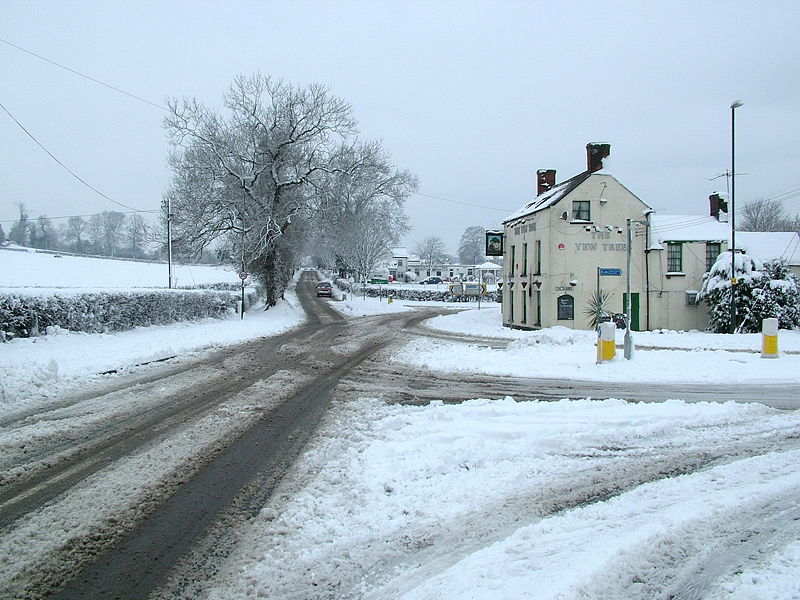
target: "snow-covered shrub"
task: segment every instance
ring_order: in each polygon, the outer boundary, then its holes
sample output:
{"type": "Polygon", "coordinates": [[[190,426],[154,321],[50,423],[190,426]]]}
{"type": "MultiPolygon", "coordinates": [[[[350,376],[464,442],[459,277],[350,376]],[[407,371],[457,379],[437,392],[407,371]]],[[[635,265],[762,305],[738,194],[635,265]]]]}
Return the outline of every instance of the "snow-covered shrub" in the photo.
{"type": "MultiPolygon", "coordinates": [[[[736,332],[753,333],[760,332],[763,318],[778,318],[780,328],[794,328],[800,326],[800,292],[797,279],[790,271],[785,261],[778,259],[768,261],[762,265],[759,261],[745,254],[737,254],[735,260],[736,293],[736,332]]],[[[712,332],[725,333],[730,332],[731,288],[731,265],[730,254],[722,253],[708,274],[698,295],[698,301],[703,300],[710,306],[709,327],[712,332]]]]}
{"type": "MultiPolygon", "coordinates": [[[[157,291],[118,293],[85,293],[73,295],[44,295],[0,294],[0,339],[5,340],[15,337],[32,337],[49,328],[55,328],[92,333],[128,330],[140,326],[161,325],[183,320],[191,320],[208,317],[220,317],[235,309],[237,301],[241,298],[238,294],[221,291],[190,291],[161,290],[157,291]]],[[[245,296],[246,308],[257,300],[257,294],[251,293],[245,296]]]]}
{"type": "Polygon", "coordinates": [[[790,270],[787,263],[784,259],[774,259],[764,263],[762,270],[763,277],[754,281],[749,309],[745,315],[740,330],[748,332],[757,332],[761,330],[763,318],[777,318],[780,329],[792,329],[800,327],[800,286],[796,277],[790,270]]]}

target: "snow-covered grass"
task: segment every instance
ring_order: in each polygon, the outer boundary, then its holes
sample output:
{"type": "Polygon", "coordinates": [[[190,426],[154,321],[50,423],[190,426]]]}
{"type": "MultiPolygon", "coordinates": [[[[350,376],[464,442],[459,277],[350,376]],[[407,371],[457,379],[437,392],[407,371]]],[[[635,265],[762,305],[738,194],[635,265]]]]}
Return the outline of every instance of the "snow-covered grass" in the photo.
{"type": "MultiPolygon", "coordinates": [[[[149,262],[55,254],[22,249],[15,250],[0,248],[0,292],[51,293],[57,288],[60,294],[69,289],[79,289],[83,291],[112,290],[124,290],[140,288],[168,287],[168,265],[149,262]]],[[[229,268],[203,265],[187,265],[173,264],[173,282],[175,286],[191,286],[218,283],[240,283],[236,271],[229,268]]]]}
{"type": "MultiPolygon", "coordinates": [[[[633,361],[625,360],[620,349],[613,361],[596,364],[596,336],[593,332],[556,327],[537,331],[512,330],[502,327],[499,306],[436,317],[426,322],[429,327],[454,333],[466,333],[511,340],[507,348],[499,349],[480,343],[465,348],[464,343],[427,339],[414,340],[393,354],[392,360],[416,366],[445,371],[462,371],[526,377],[573,378],[604,381],[758,383],[800,383],[800,331],[780,331],[779,345],[784,354],[777,359],[762,359],[760,355],[761,335],[757,334],[732,335],[697,332],[633,332],[634,343],[645,348],[635,351],[633,361]]],[[[617,335],[618,344],[623,344],[624,333],[620,331],[617,335]]]]}
{"type": "Polygon", "coordinates": [[[174,356],[181,357],[259,337],[274,335],[288,330],[304,321],[305,316],[293,291],[286,291],[285,299],[267,311],[261,306],[247,311],[244,320],[234,314],[223,320],[212,318],[163,326],[157,326],[110,334],[85,334],[60,330],[40,337],[15,339],[9,342],[0,344],[0,409],[5,411],[22,407],[57,395],[61,388],[100,377],[100,373],[174,356]]]}

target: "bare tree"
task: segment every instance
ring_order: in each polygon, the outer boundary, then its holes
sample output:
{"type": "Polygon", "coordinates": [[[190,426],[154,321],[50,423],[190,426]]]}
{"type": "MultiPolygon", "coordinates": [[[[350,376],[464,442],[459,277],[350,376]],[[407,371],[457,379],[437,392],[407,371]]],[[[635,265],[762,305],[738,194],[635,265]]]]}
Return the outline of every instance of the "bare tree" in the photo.
{"type": "Polygon", "coordinates": [[[104,251],[103,249],[104,239],[104,226],[102,214],[93,214],[88,221],[87,234],[89,247],[92,252],[97,255],[102,255],[104,251]]]}
{"type": "Polygon", "coordinates": [[[13,224],[8,235],[9,240],[24,247],[30,243],[30,235],[31,225],[29,221],[29,216],[27,209],[23,203],[17,202],[17,204],[19,215],[18,221],[13,224]]]}
{"type": "Polygon", "coordinates": [[[223,99],[228,113],[224,116],[191,100],[171,101],[165,124],[175,150],[169,160],[174,174],[168,193],[172,203],[174,237],[177,246],[198,253],[215,239],[224,238],[249,270],[261,279],[266,288],[268,305],[273,305],[282,291],[280,282],[286,278],[279,269],[294,269],[275,252],[288,252],[287,245],[276,243],[312,204],[314,186],[333,168],[337,151],[345,137],[356,132],[349,104],[331,95],[324,86],[299,87],[261,75],[237,77],[223,99]]]}
{"type": "Polygon", "coordinates": [[[485,250],[485,229],[480,226],[471,226],[466,229],[462,235],[458,249],[459,260],[461,264],[468,264],[476,265],[483,262],[485,258],[484,254],[485,250]]]}
{"type": "Polygon", "coordinates": [[[314,253],[364,278],[373,270],[381,258],[387,257],[391,247],[408,228],[403,206],[406,198],[417,186],[417,179],[406,171],[398,171],[378,141],[356,143],[340,148],[334,168],[326,177],[323,185],[317,186],[315,211],[316,241],[314,253]]]}
{"type": "Polygon", "coordinates": [[[737,227],[743,231],[796,231],[800,216],[790,217],[786,211],[781,200],[759,199],[745,204],[737,227]]]}
{"type": "Polygon", "coordinates": [[[86,251],[86,243],[84,239],[84,235],[87,229],[86,221],[81,216],[71,216],[68,220],[62,227],[62,238],[67,248],[73,252],[80,253],[86,251]]]}
{"type": "Polygon", "coordinates": [[[135,213],[128,218],[124,231],[125,249],[131,258],[141,258],[145,253],[145,248],[149,235],[149,227],[146,221],[142,215],[135,213]]]}
{"type": "Polygon", "coordinates": [[[58,242],[58,237],[51,220],[44,215],[40,215],[37,219],[35,223],[31,228],[30,233],[30,242],[33,247],[45,249],[56,249],[58,242]]]}
{"type": "Polygon", "coordinates": [[[429,236],[422,239],[414,248],[414,252],[420,259],[426,267],[429,272],[433,269],[433,264],[438,264],[449,258],[445,250],[445,245],[442,239],[437,236],[429,236]]]}
{"type": "Polygon", "coordinates": [[[125,214],[114,211],[105,211],[101,213],[103,228],[103,246],[105,254],[109,256],[115,256],[116,251],[121,247],[122,236],[125,224],[127,218],[125,214]]]}

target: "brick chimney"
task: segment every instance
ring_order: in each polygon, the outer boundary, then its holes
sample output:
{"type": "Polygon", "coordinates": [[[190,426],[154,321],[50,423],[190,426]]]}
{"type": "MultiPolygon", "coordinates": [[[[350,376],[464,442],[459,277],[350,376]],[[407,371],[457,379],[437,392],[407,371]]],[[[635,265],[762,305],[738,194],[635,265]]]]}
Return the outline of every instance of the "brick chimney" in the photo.
{"type": "Polygon", "coordinates": [[[610,155],[610,144],[604,143],[590,143],[586,145],[587,155],[587,169],[589,173],[593,173],[603,168],[602,160],[610,155]]]}
{"type": "Polygon", "coordinates": [[[539,169],[537,172],[537,196],[542,194],[555,186],[556,175],[556,171],[552,169],[539,169]]]}
{"type": "Polygon", "coordinates": [[[710,210],[710,216],[714,217],[718,222],[720,219],[720,211],[727,214],[728,210],[727,201],[721,198],[717,192],[715,192],[709,196],[710,210]]]}

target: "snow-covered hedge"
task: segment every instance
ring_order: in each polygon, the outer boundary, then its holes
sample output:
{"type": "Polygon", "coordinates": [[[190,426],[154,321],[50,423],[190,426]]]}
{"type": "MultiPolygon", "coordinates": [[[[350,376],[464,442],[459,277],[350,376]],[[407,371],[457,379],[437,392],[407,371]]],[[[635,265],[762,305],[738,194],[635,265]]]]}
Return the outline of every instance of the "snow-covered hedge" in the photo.
{"type": "MultiPolygon", "coordinates": [[[[448,291],[450,290],[418,289],[408,289],[394,288],[389,285],[385,286],[377,287],[366,286],[366,295],[370,297],[386,297],[390,295],[395,299],[400,300],[423,301],[434,301],[451,302],[459,300],[448,291]]],[[[364,291],[361,284],[353,284],[346,280],[340,278],[334,280],[334,284],[342,290],[355,295],[363,295],[364,291]]],[[[489,302],[496,301],[496,296],[495,292],[491,292],[483,297],[483,301],[489,302]]]]}
{"type": "MultiPolygon", "coordinates": [[[[93,333],[128,330],[140,326],[159,325],[208,317],[221,317],[229,312],[235,311],[240,295],[223,291],[192,291],[161,290],[157,291],[138,292],[29,295],[13,293],[0,295],[0,340],[5,341],[14,337],[31,337],[45,332],[50,326],[74,331],[93,333]]],[[[257,300],[257,294],[253,292],[245,295],[245,309],[257,300]]]]}

